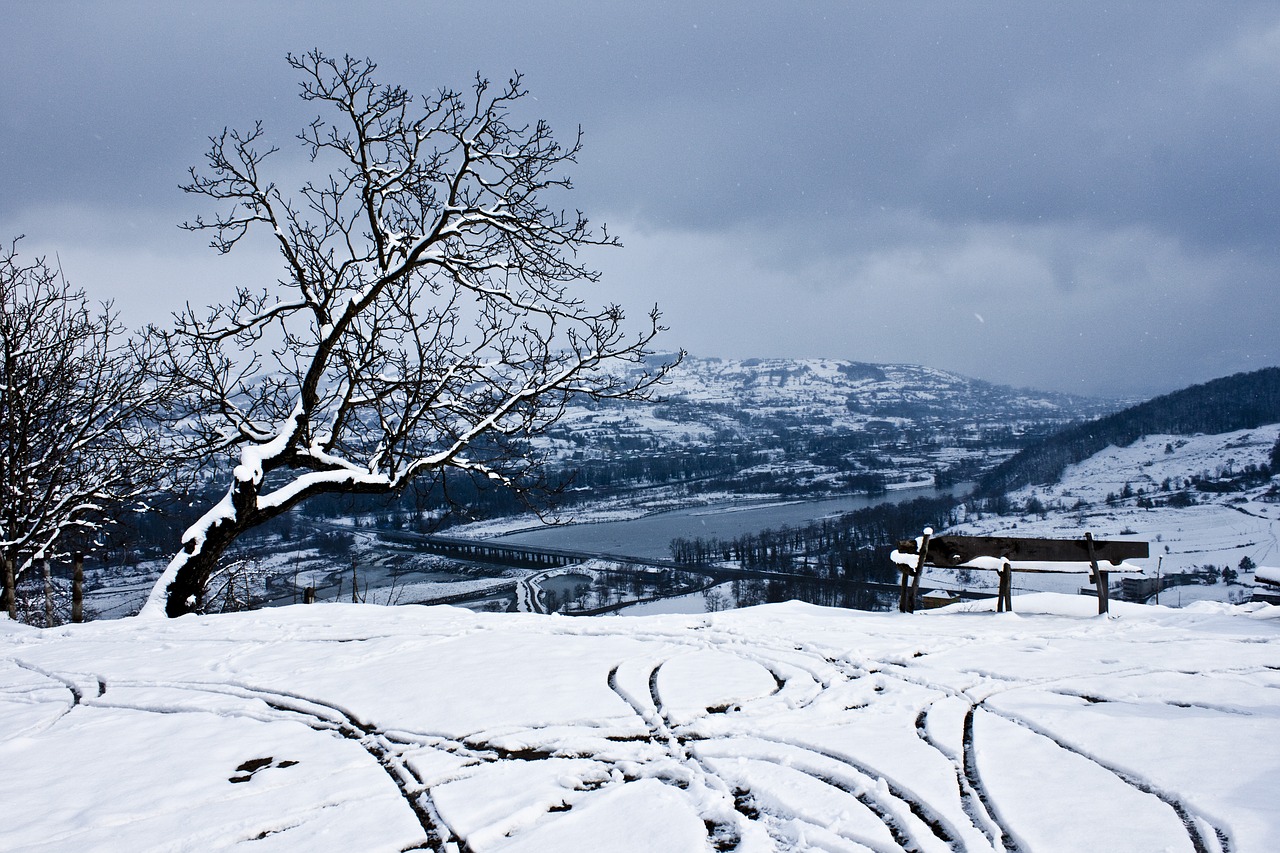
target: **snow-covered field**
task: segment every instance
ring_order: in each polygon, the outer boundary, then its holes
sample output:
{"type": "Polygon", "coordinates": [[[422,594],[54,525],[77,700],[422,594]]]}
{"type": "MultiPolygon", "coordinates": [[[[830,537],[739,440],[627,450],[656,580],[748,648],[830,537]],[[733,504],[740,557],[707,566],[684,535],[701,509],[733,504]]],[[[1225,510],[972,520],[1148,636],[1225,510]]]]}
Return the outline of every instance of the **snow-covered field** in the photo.
{"type": "MultiPolygon", "coordinates": [[[[1280,424],[1216,435],[1178,436],[1150,435],[1126,447],[1110,447],[1081,463],[1068,467],[1057,484],[1023,488],[1009,496],[1018,506],[1035,497],[1051,508],[1044,513],[973,517],[944,532],[953,534],[1080,538],[1086,530],[1099,539],[1129,539],[1149,542],[1151,557],[1132,561],[1144,568],[1148,576],[1193,572],[1207,565],[1236,568],[1246,556],[1256,566],[1280,565],[1280,503],[1265,499],[1269,483],[1244,492],[1194,493],[1198,504],[1186,507],[1146,507],[1139,505],[1139,491],[1162,501],[1170,496],[1161,485],[1196,475],[1212,478],[1224,471],[1265,464],[1280,431],[1280,424]],[[1123,494],[1127,485],[1134,496],[1107,504],[1107,496],[1123,494]]],[[[1249,572],[1240,572],[1239,583],[1176,587],[1161,592],[1160,603],[1178,606],[1198,600],[1248,600],[1254,578],[1249,572]]],[[[1031,591],[1076,592],[1090,583],[1082,576],[1014,573],[1014,593],[1031,591]]],[[[930,570],[925,586],[996,590],[998,575],[993,572],[975,572],[961,584],[954,570],[930,570]]]]}
{"type": "Polygon", "coordinates": [[[0,620],[0,801],[6,805],[0,848],[20,850],[301,850],[642,851],[775,850],[1268,851],[1280,845],[1280,608],[1202,603],[1180,610],[1115,603],[1111,617],[1092,616],[1093,602],[1080,596],[1019,596],[1012,615],[951,609],[910,615],[851,612],[791,603],[710,614],[582,619],[520,614],[478,614],[459,608],[322,604],[165,621],[122,619],[39,631],[0,620]]]}

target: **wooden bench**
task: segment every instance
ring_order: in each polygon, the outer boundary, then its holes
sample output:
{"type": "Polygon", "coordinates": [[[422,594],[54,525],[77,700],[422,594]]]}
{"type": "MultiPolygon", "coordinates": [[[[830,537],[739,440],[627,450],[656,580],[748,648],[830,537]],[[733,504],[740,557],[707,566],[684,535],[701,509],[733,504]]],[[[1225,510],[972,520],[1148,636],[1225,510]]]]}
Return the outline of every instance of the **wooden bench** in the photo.
{"type": "Polygon", "coordinates": [[[1149,557],[1149,543],[1140,541],[1096,540],[1087,531],[1082,539],[1057,539],[934,535],[928,527],[918,539],[899,542],[891,558],[901,571],[899,611],[915,612],[922,572],[927,567],[998,571],[1000,575],[997,611],[1012,611],[1012,572],[1089,573],[1097,593],[1100,615],[1109,611],[1108,589],[1109,575],[1113,573],[1143,573],[1143,568],[1124,562],[1128,559],[1140,559],[1149,557]]]}
{"type": "Polygon", "coordinates": [[[1280,568],[1264,566],[1256,566],[1254,580],[1254,589],[1250,601],[1276,605],[1280,605],[1280,568]]]}

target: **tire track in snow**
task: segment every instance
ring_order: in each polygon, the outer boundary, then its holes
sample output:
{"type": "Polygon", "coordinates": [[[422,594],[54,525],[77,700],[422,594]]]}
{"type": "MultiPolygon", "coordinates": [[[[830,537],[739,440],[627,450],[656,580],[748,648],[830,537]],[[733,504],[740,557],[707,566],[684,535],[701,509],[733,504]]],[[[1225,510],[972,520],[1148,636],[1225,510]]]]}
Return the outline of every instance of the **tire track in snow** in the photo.
{"type": "MultiPolygon", "coordinates": [[[[70,692],[72,697],[72,703],[68,710],[68,712],[83,701],[83,692],[74,679],[56,673],[18,659],[12,659],[17,666],[60,684],[70,692]]],[[[106,690],[103,680],[98,677],[97,681],[100,687],[99,695],[106,690]]]]}
{"type": "MultiPolygon", "coordinates": [[[[881,774],[872,768],[841,754],[824,751],[788,740],[773,738],[773,742],[788,745],[847,765],[870,779],[882,779],[893,797],[900,800],[918,820],[928,827],[935,838],[955,850],[964,849],[958,829],[922,798],[891,777],[881,774]]],[[[887,675],[895,675],[891,671],[860,668],[856,672],[840,671],[847,681],[882,672],[887,675]]],[[[897,667],[906,667],[885,662],[875,662],[872,666],[897,667]]],[[[918,684],[945,693],[951,690],[932,685],[918,684]]],[[[830,663],[841,663],[828,656],[823,656],[822,661],[830,663]]]]}
{"type": "Polygon", "coordinates": [[[395,784],[402,797],[412,810],[429,841],[440,838],[439,827],[434,823],[430,814],[418,800],[427,790],[422,781],[403,758],[400,751],[409,743],[400,741],[369,723],[359,720],[355,715],[338,705],[289,693],[248,687],[271,708],[313,719],[325,719],[322,715],[297,707],[297,701],[328,710],[337,717],[337,733],[344,738],[356,742],[374,759],[395,784]],[[276,702],[269,701],[268,696],[278,697],[276,702]]]}
{"type": "MultiPolygon", "coordinates": [[[[859,773],[867,782],[863,785],[856,785],[818,769],[811,763],[807,766],[801,766],[790,755],[786,760],[767,756],[752,755],[751,760],[786,768],[835,789],[859,802],[880,821],[901,850],[916,851],[921,849],[918,841],[903,824],[901,820],[880,801],[866,792],[875,788],[875,777],[859,773]]],[[[847,840],[876,849],[875,843],[867,839],[842,833],[823,826],[822,828],[847,840]]],[[[773,739],[757,738],[762,741],[786,746],[803,753],[820,754],[804,747],[773,739]]],[[[816,825],[810,816],[789,811],[786,816],[816,825]]],[[[838,761],[826,755],[822,757],[838,761]]]]}
{"type": "Polygon", "coordinates": [[[1233,853],[1233,846],[1227,832],[1173,794],[1157,787],[1145,779],[1108,763],[1093,755],[1064,741],[1047,730],[1016,714],[1000,711],[987,706],[984,700],[971,709],[969,717],[978,708],[1024,728],[1048,740],[1061,749],[1088,761],[1108,772],[1125,784],[1143,793],[1156,797],[1172,809],[1182,824],[1196,853],[1233,853]],[[1212,838],[1207,838],[1201,829],[1201,823],[1212,831],[1212,838]]]}
{"type": "MultiPolygon", "coordinates": [[[[982,780],[977,765],[973,734],[974,732],[973,721],[976,706],[971,703],[967,709],[963,723],[961,768],[963,783],[973,791],[982,810],[988,817],[999,834],[999,843],[1010,853],[1018,853],[1020,847],[1000,818],[991,797],[982,780]]],[[[994,846],[996,839],[990,836],[994,846]]]]}
{"type": "Polygon", "coordinates": [[[971,748],[971,727],[972,705],[967,710],[962,735],[960,756],[955,756],[936,742],[927,730],[927,717],[934,703],[919,712],[916,721],[916,734],[923,742],[935,750],[954,767],[960,796],[960,805],[975,830],[983,835],[991,845],[993,850],[1009,853],[1019,853],[1019,847],[993,813],[990,807],[990,798],[977,773],[971,748]]]}
{"type": "MultiPolygon", "coordinates": [[[[731,789],[713,770],[688,750],[688,738],[678,734],[671,724],[658,688],[658,675],[664,662],[660,662],[651,669],[647,681],[650,697],[655,711],[651,714],[624,691],[616,679],[621,663],[610,670],[607,681],[609,687],[632,708],[649,729],[651,742],[662,745],[673,760],[690,771],[693,778],[708,792],[713,792],[721,797],[727,809],[736,816],[736,827],[714,816],[702,815],[707,826],[708,840],[714,850],[735,850],[742,841],[744,824],[756,824],[750,804],[750,791],[731,789]]],[[[659,780],[680,787],[688,787],[690,783],[684,780],[667,780],[658,776],[659,780]]]]}
{"type": "MultiPolygon", "coordinates": [[[[983,698],[975,698],[967,692],[909,674],[907,666],[900,662],[880,661],[869,664],[875,668],[852,675],[840,672],[847,679],[874,672],[959,699],[967,704],[960,760],[950,757],[920,726],[925,712],[918,718],[918,734],[931,748],[936,749],[955,767],[963,811],[976,830],[987,838],[993,849],[1003,848],[1009,853],[1021,849],[999,816],[979,774],[973,748],[973,712],[979,707],[1045,736],[1060,747],[1098,765],[1124,783],[1141,792],[1153,795],[1168,805],[1179,819],[1197,853],[1230,853],[1233,848],[1228,833],[1173,795],[1157,789],[1146,781],[1072,748],[1024,721],[986,707],[987,699],[1001,693],[1028,688],[1044,688],[1063,679],[1005,680],[990,672],[975,671],[971,674],[984,681],[983,698]]],[[[886,779],[894,796],[909,806],[916,817],[933,830],[937,838],[956,848],[957,841],[954,827],[945,830],[946,821],[927,803],[893,781],[886,779]]],[[[821,756],[841,761],[870,777],[877,777],[873,770],[836,754],[814,751],[821,756]]],[[[777,676],[777,670],[760,656],[741,654],[745,659],[758,663],[777,676]]],[[[815,670],[808,671],[819,686],[818,695],[828,688],[827,680],[819,680],[815,670]]],[[[1147,667],[1126,667],[1111,674],[1123,675],[1127,672],[1148,672],[1147,667]]],[[[652,688],[655,704],[659,704],[654,670],[652,688]]],[[[725,643],[708,645],[728,652],[725,643]]],[[[802,749],[805,745],[776,741],[802,749]]],[[[827,656],[826,663],[841,663],[827,656]]]]}
{"type": "MultiPolygon", "coordinates": [[[[845,756],[816,749],[802,744],[756,735],[759,739],[817,755],[846,766],[867,779],[883,781],[890,795],[926,826],[936,839],[957,852],[963,849],[957,828],[921,798],[911,795],[904,786],[845,756]]],[[[880,819],[895,840],[906,850],[921,850],[919,839],[914,838],[904,823],[883,804],[820,772],[803,770],[792,764],[791,768],[854,797],[880,819]]],[[[649,694],[662,725],[654,731],[660,736],[680,744],[682,754],[697,762],[702,773],[714,774],[685,748],[686,739],[679,734],[679,726],[673,727],[665,710],[658,686],[659,663],[649,674],[649,694]]],[[[776,662],[760,655],[731,652],[724,643],[705,643],[704,648],[733,654],[765,668],[775,678],[776,688],[768,695],[777,695],[785,689],[787,681],[780,673],[776,662]]],[[[810,651],[815,660],[814,669],[796,667],[812,679],[817,690],[798,704],[797,709],[809,706],[832,686],[832,681],[820,679],[818,673],[823,665],[831,667],[832,658],[810,651]]],[[[610,686],[630,704],[643,719],[645,714],[616,688],[617,666],[610,672],[610,686]]],[[[804,651],[791,645],[774,650],[791,654],[804,651]]],[[[745,819],[753,820],[741,807],[741,795],[735,806],[745,819]]],[[[836,674],[846,681],[851,677],[837,669],[836,674]]]]}
{"type": "MultiPolygon", "coordinates": [[[[70,703],[62,711],[52,718],[38,722],[21,731],[6,732],[6,738],[31,735],[49,730],[83,703],[85,697],[80,685],[74,679],[15,658],[8,658],[18,667],[38,675],[66,688],[71,696],[70,703]]],[[[98,689],[97,695],[101,696],[106,690],[105,681],[99,676],[94,676],[98,689]]]]}
{"type": "MultiPolygon", "coordinates": [[[[782,738],[756,735],[759,740],[786,746],[808,752],[847,766],[861,775],[883,783],[890,796],[899,802],[926,827],[935,839],[958,853],[964,850],[958,829],[945,817],[933,808],[928,802],[895,779],[879,772],[874,768],[842,754],[782,738]]],[[[920,842],[911,837],[912,846],[907,846],[908,850],[920,849],[920,842]]]]}
{"type": "MultiPolygon", "coordinates": [[[[1171,794],[1160,790],[1141,779],[1071,746],[1026,719],[991,708],[986,704],[987,700],[1001,694],[1029,688],[1042,689],[1067,680],[1071,677],[1049,677],[1016,682],[1010,681],[979,700],[941,684],[935,684],[926,679],[910,676],[903,665],[887,664],[879,672],[907,683],[938,691],[970,703],[971,708],[966,715],[965,738],[965,774],[970,784],[983,793],[984,807],[1002,828],[1002,843],[1015,845],[1011,849],[1017,849],[1016,842],[1011,838],[996,814],[996,808],[983,788],[973,756],[972,717],[978,707],[1046,738],[1061,748],[1093,763],[1135,789],[1158,798],[1173,810],[1184,827],[1196,853],[1233,853],[1233,847],[1227,832],[1171,794]],[[1200,823],[1211,830],[1213,846],[1200,827],[1200,823]]],[[[1110,675],[1144,674],[1152,672],[1149,667],[1134,666],[1112,671],[1110,675]]],[[[974,671],[975,675],[992,678],[991,674],[974,671]]]]}
{"type": "MultiPolygon", "coordinates": [[[[846,766],[859,775],[873,781],[881,780],[892,798],[926,827],[935,840],[956,851],[964,850],[958,829],[929,804],[901,784],[845,756],[816,749],[806,745],[757,735],[760,739],[819,756],[846,766]]],[[[651,670],[648,679],[649,697],[655,709],[657,721],[650,721],[644,708],[638,706],[618,687],[616,666],[609,674],[609,685],[646,723],[656,741],[671,745],[673,757],[685,764],[696,764],[699,775],[716,779],[714,772],[686,749],[688,740],[669,719],[658,684],[661,662],[651,670]]],[[[920,850],[921,844],[901,818],[892,813],[892,807],[859,793],[851,786],[844,786],[837,780],[821,773],[799,770],[817,781],[836,788],[862,802],[883,823],[890,834],[905,850],[920,850]]],[[[765,668],[774,678],[777,686],[769,695],[777,695],[785,689],[787,682],[776,662],[758,654],[743,654],[726,643],[702,642],[689,644],[687,640],[680,644],[731,654],[765,668]]],[[[809,706],[832,686],[833,679],[823,679],[817,674],[824,668],[831,668],[833,662],[830,657],[809,651],[814,660],[811,668],[791,664],[811,679],[816,690],[797,704],[798,709],[809,706]]],[[[735,809],[743,820],[756,822],[744,806],[744,799],[750,797],[750,790],[736,792],[735,809]]],[[[790,655],[805,651],[792,645],[780,646],[774,650],[790,655]]],[[[837,668],[833,671],[845,682],[851,677],[837,668]]]]}
{"type": "MultiPolygon", "coordinates": [[[[153,713],[210,713],[220,716],[235,716],[261,721],[270,719],[300,722],[315,731],[355,742],[374,759],[395,785],[401,797],[412,811],[426,836],[427,849],[441,851],[453,835],[433,818],[434,808],[427,808],[419,799],[430,792],[401,756],[402,749],[421,745],[394,736],[358,719],[354,714],[335,704],[297,694],[242,684],[193,682],[130,682],[117,682],[119,687],[160,687],[195,693],[213,693],[260,701],[279,716],[270,716],[224,708],[213,710],[199,708],[182,710],[160,709],[142,704],[114,703],[103,707],[118,707],[153,713]]],[[[50,675],[61,682],[66,679],[50,675]]],[[[99,681],[105,694],[105,683],[99,681]]]]}

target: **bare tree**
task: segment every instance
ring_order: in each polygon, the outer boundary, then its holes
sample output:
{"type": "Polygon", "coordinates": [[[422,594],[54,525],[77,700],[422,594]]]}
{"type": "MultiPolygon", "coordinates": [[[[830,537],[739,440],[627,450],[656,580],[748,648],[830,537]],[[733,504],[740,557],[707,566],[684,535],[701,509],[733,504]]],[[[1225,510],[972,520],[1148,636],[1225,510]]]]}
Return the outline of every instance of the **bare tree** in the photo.
{"type": "Polygon", "coordinates": [[[544,122],[518,124],[510,111],[526,94],[518,75],[498,90],[479,77],[468,92],[442,91],[418,100],[401,87],[375,84],[373,62],[312,53],[287,59],[303,78],[301,96],[333,111],[298,135],[319,175],[290,197],[266,176],[264,165],[277,148],[267,145],[261,123],[246,132],[226,131],[212,138],[207,171],[194,170],[186,190],[224,203],[218,215],[183,226],[212,233],[212,247],[226,253],[251,232],[274,240],[284,263],[280,281],[258,290],[239,288],[229,302],[200,315],[188,307],[165,342],[193,367],[184,378],[199,397],[197,424],[234,455],[227,495],[191,527],[143,611],[176,615],[200,609],[206,580],[234,538],[314,495],[339,492],[392,495],[417,479],[460,470],[521,490],[537,480],[538,462],[525,443],[558,419],[572,397],[637,398],[661,380],[670,365],[651,366],[650,343],[661,330],[656,308],[639,328],[628,329],[618,306],[590,309],[568,286],[599,277],[578,258],[584,247],[617,244],[607,231],[592,232],[584,215],[552,209],[546,197],[571,186],[561,168],[575,160],[581,138],[562,148],[544,122]]]}
{"type": "Polygon", "coordinates": [[[62,557],[69,549],[81,549],[129,503],[146,495],[163,472],[160,460],[167,456],[161,415],[170,389],[157,375],[156,351],[143,340],[127,338],[109,304],[91,307],[83,291],[71,289],[62,274],[42,259],[26,262],[19,258],[16,239],[0,252],[0,554],[6,563],[4,602],[13,616],[16,602],[15,583],[39,561],[62,557]]]}

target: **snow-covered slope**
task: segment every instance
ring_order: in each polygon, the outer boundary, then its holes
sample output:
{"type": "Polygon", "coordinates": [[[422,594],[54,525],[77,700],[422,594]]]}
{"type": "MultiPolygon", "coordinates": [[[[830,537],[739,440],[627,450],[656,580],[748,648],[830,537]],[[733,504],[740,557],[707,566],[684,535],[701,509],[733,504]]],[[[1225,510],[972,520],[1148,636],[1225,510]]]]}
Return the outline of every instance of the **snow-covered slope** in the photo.
{"type": "MultiPolygon", "coordinates": [[[[1273,480],[1248,473],[1266,466],[1280,431],[1280,423],[1216,435],[1148,435],[1126,447],[1111,447],[1067,469],[1059,482],[1047,486],[1025,487],[1008,495],[1015,511],[1002,515],[977,514],[949,531],[955,534],[1078,537],[1089,530],[1098,538],[1144,539],[1150,543],[1151,558],[1133,561],[1145,567],[1149,576],[1196,572],[1207,566],[1235,570],[1245,558],[1257,566],[1280,564],[1280,503],[1273,498],[1273,480]],[[1044,511],[1027,511],[1038,504],[1044,511]]],[[[1242,600],[1249,598],[1252,574],[1241,571],[1238,583],[1180,587],[1164,592],[1161,603],[1188,603],[1197,599],[1242,600]]],[[[1074,591],[1082,585],[1079,577],[1015,575],[1015,591],[1042,590],[1074,591]]],[[[964,586],[995,589],[995,573],[976,573],[964,586]]],[[[936,586],[954,586],[956,572],[939,571],[931,579],[936,586]]]]}
{"type": "Polygon", "coordinates": [[[919,411],[965,411],[978,415],[1000,409],[1006,414],[1021,412],[1024,416],[1081,417],[1094,412],[1109,411],[1113,405],[1081,397],[1000,386],[930,367],[896,364],[876,364],[827,359],[764,359],[726,360],[710,358],[688,358],[672,375],[664,396],[687,401],[730,406],[753,411],[796,411],[808,404],[833,416],[850,408],[867,415],[893,416],[891,412],[916,406],[919,411]]]}
{"type": "MultiPolygon", "coordinates": [[[[1270,453],[1280,435],[1280,423],[1215,435],[1147,435],[1124,447],[1112,446],[1082,462],[1068,467],[1059,482],[1049,486],[1025,487],[1010,495],[1021,502],[1035,495],[1045,502],[1069,508],[1081,501],[1093,505],[1104,504],[1109,496],[1124,500],[1112,502],[1135,506],[1139,497],[1167,500],[1193,478],[1209,484],[1233,476],[1251,467],[1256,469],[1268,464],[1270,453]]],[[[1195,489],[1194,499],[1201,501],[1223,500],[1242,504],[1270,488],[1264,487],[1216,493],[1195,489]]]]}
{"type": "Polygon", "coordinates": [[[0,800],[6,805],[1,847],[25,850],[251,850],[690,851],[726,850],[931,851],[1265,851],[1280,837],[1280,809],[1273,794],[1280,775],[1280,608],[1204,604],[1182,611],[1117,604],[1111,618],[1091,617],[1087,598],[1028,595],[1014,614],[949,611],[911,615],[858,613],[791,603],[707,615],[592,619],[471,613],[462,609],[323,604],[165,621],[121,620],[39,631],[0,621],[0,800]]]}
{"type": "MultiPolygon", "coordinates": [[[[1115,410],[1116,402],[995,385],[938,369],[911,365],[863,363],[829,359],[757,359],[735,360],[687,357],[661,392],[668,403],[677,407],[657,411],[703,417],[715,412],[730,416],[723,423],[740,422],[744,416],[765,420],[777,418],[810,425],[862,429],[870,422],[887,419],[923,423],[936,420],[966,418],[972,423],[1000,423],[1010,426],[1021,422],[1082,420],[1115,410]]],[[[643,407],[628,406],[628,410],[644,411],[643,407]]]]}
{"type": "Polygon", "coordinates": [[[670,383],[661,389],[662,402],[570,406],[560,423],[537,441],[540,447],[568,466],[589,469],[580,481],[588,484],[629,482],[674,483],[715,479],[739,492],[806,494],[863,490],[882,484],[925,482],[944,472],[955,482],[971,479],[1011,455],[1031,435],[1044,435],[1068,423],[1114,411],[1118,403],[999,386],[931,368],[818,359],[749,359],[740,361],[689,357],[670,376],[670,383]],[[590,468],[602,465],[612,473],[604,478],[590,476],[590,468]],[[659,464],[626,466],[642,459],[660,459],[659,464]]]}

